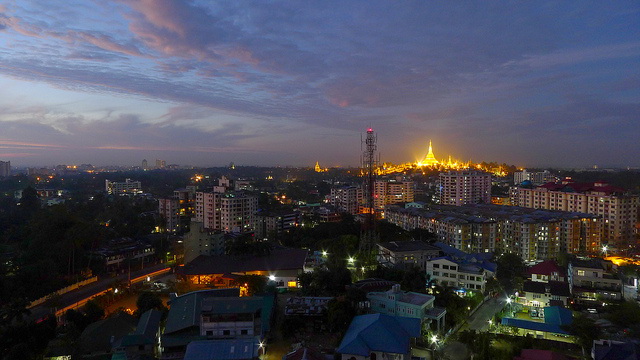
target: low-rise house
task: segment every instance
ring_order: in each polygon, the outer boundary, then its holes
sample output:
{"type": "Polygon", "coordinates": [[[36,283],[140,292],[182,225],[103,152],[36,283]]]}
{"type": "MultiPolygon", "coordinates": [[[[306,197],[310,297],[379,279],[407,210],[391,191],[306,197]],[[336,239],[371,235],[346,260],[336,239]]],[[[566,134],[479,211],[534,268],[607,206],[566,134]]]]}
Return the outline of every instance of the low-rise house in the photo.
{"type": "Polygon", "coordinates": [[[279,287],[298,288],[297,277],[304,271],[308,250],[300,249],[290,249],[282,248],[273,250],[268,254],[263,255],[229,256],[225,255],[209,256],[200,255],[180,269],[178,275],[195,285],[213,285],[223,287],[233,286],[228,278],[224,278],[224,274],[247,275],[259,275],[266,276],[279,287]]]}
{"type": "Polygon", "coordinates": [[[609,340],[594,340],[591,355],[592,359],[597,360],[640,360],[640,345],[630,342],[625,342],[609,340]]]}
{"type": "Polygon", "coordinates": [[[601,259],[575,259],[570,262],[568,271],[570,288],[573,297],[579,302],[591,302],[605,300],[621,300],[623,288],[622,280],[615,273],[616,266],[612,262],[601,259]]]}
{"type": "Polygon", "coordinates": [[[561,267],[553,260],[547,260],[542,262],[528,268],[527,272],[533,282],[543,282],[556,281],[565,282],[567,281],[567,277],[565,269],[561,267]]]}
{"type": "Polygon", "coordinates": [[[542,338],[547,339],[558,340],[557,335],[566,336],[570,334],[563,328],[567,325],[572,324],[573,318],[571,310],[557,306],[544,307],[544,322],[516,318],[504,317],[502,319],[502,325],[515,327],[521,329],[521,335],[531,335],[537,338],[542,338]]]}
{"type": "Polygon", "coordinates": [[[421,336],[421,325],[419,319],[379,314],[369,314],[354,317],[339,346],[336,351],[341,354],[341,360],[381,360],[385,359],[406,360],[411,360],[411,339],[421,336]]]}
{"type": "Polygon", "coordinates": [[[78,341],[79,350],[81,357],[86,358],[110,356],[114,345],[120,341],[123,337],[135,330],[136,326],[136,320],[133,316],[123,312],[119,312],[118,314],[90,324],[82,333],[78,341]]]}
{"type": "Polygon", "coordinates": [[[523,285],[523,294],[520,294],[518,301],[526,306],[538,308],[536,307],[561,306],[566,307],[571,296],[568,282],[550,281],[546,283],[537,281],[525,281],[523,285]]]}
{"type": "Polygon", "coordinates": [[[109,240],[106,245],[92,252],[90,256],[104,262],[104,265],[107,271],[124,271],[129,266],[129,262],[134,262],[138,265],[151,262],[155,259],[155,249],[150,243],[143,239],[136,239],[126,237],[109,240]]]}
{"type": "Polygon", "coordinates": [[[191,342],[186,349],[184,360],[258,360],[260,355],[264,353],[264,348],[258,338],[247,338],[245,339],[213,340],[203,340],[191,342]]]}
{"type": "Polygon", "coordinates": [[[318,316],[322,316],[326,314],[329,301],[334,297],[292,297],[287,300],[285,307],[285,315],[290,316],[309,316],[313,317],[318,316]]]}
{"type": "Polygon", "coordinates": [[[431,259],[427,263],[427,267],[426,271],[428,280],[443,286],[448,286],[460,289],[484,292],[486,287],[487,279],[494,274],[488,271],[480,265],[475,263],[468,263],[464,261],[456,260],[448,256],[431,259]]]}
{"type": "Polygon", "coordinates": [[[416,318],[420,320],[421,324],[431,327],[431,323],[435,323],[435,330],[439,331],[444,328],[446,312],[446,309],[434,306],[435,296],[412,292],[402,291],[399,285],[394,285],[390,290],[383,292],[371,292],[366,295],[370,303],[370,307],[371,311],[384,314],[403,317],[416,318]]]}
{"type": "Polygon", "coordinates": [[[164,331],[161,337],[161,359],[181,359],[184,355],[187,346],[190,342],[198,340],[207,340],[206,336],[200,335],[202,304],[204,299],[213,298],[222,298],[239,299],[240,292],[238,288],[229,288],[227,289],[216,289],[191,292],[171,299],[169,303],[170,309],[166,321],[164,331]]]}
{"type": "Polygon", "coordinates": [[[378,244],[378,253],[377,257],[380,264],[384,266],[406,269],[410,267],[417,267],[424,271],[428,260],[440,256],[440,250],[439,248],[421,241],[393,241],[378,244]]]}
{"type": "Polygon", "coordinates": [[[125,360],[130,359],[138,359],[144,356],[155,358],[160,354],[159,342],[160,340],[160,328],[161,312],[152,308],[140,316],[135,332],[124,336],[118,341],[114,343],[113,348],[114,358],[125,360]]]}

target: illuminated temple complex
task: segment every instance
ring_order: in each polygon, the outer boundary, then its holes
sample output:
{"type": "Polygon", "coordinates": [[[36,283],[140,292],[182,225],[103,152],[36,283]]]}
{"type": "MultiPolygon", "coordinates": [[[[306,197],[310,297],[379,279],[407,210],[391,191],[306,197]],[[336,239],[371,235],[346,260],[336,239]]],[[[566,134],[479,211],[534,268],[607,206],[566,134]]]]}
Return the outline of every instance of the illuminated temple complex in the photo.
{"type": "Polygon", "coordinates": [[[435,157],[433,153],[432,144],[430,139],[429,144],[428,152],[423,161],[418,163],[417,165],[420,166],[435,166],[439,164],[438,160],[435,157]]]}

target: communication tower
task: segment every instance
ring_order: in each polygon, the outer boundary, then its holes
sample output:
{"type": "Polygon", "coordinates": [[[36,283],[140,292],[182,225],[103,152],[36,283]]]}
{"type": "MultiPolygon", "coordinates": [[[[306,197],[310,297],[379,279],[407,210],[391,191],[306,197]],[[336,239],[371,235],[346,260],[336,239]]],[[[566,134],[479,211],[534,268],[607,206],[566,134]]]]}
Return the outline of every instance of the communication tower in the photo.
{"type": "Polygon", "coordinates": [[[376,158],[377,142],[377,137],[372,128],[368,128],[365,139],[361,138],[362,156],[361,160],[362,164],[364,203],[364,220],[362,226],[359,248],[360,259],[367,265],[372,265],[375,259],[374,252],[377,236],[375,226],[375,214],[374,191],[375,179],[378,162],[376,158]]]}

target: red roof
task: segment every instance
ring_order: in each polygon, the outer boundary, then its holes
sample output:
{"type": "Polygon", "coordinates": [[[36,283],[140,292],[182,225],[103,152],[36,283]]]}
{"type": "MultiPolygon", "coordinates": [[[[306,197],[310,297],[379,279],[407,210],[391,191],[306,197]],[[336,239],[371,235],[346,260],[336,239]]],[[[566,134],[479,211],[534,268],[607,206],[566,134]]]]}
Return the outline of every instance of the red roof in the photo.
{"type": "Polygon", "coordinates": [[[626,191],[622,188],[612,186],[607,183],[603,181],[599,181],[592,183],[579,183],[573,182],[565,183],[559,183],[549,182],[538,187],[545,188],[551,191],[556,191],[575,192],[579,193],[592,192],[602,192],[608,195],[614,193],[622,193],[626,191]]]}
{"type": "Polygon", "coordinates": [[[530,349],[523,349],[520,356],[514,357],[514,360],[569,360],[574,358],[572,358],[559,353],[553,352],[548,350],[530,349]]]}
{"type": "Polygon", "coordinates": [[[565,276],[565,270],[559,266],[557,264],[554,260],[547,260],[540,263],[529,268],[527,272],[530,275],[534,274],[539,275],[545,275],[549,276],[554,272],[561,276],[565,276]]]}

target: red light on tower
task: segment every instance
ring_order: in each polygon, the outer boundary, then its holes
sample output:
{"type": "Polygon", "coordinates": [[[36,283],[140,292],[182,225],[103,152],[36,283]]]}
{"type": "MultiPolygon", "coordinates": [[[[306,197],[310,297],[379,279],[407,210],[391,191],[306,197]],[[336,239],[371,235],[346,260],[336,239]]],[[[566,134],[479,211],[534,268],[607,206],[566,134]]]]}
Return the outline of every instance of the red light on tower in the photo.
{"type": "Polygon", "coordinates": [[[367,132],[373,132],[373,129],[372,128],[368,128],[367,132]]]}

